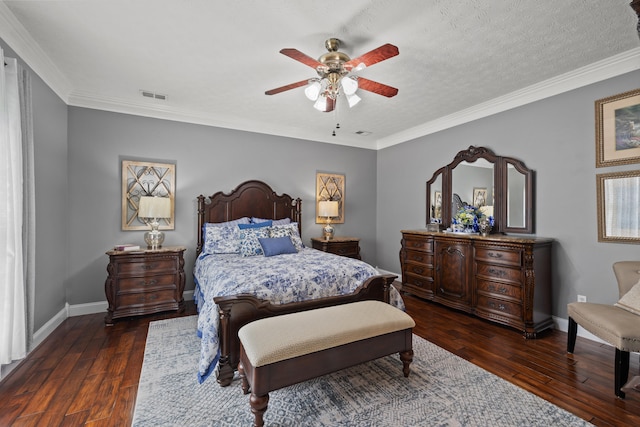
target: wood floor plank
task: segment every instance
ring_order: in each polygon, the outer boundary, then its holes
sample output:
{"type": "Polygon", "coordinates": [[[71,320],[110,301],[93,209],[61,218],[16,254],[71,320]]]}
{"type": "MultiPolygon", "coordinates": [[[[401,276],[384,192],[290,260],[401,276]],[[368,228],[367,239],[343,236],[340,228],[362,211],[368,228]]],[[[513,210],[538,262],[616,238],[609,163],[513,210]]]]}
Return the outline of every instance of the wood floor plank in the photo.
{"type": "MultiPolygon", "coordinates": [[[[150,321],[180,316],[173,312],[120,320],[112,327],[104,327],[104,313],[68,318],[0,384],[0,426],[66,426],[117,427],[131,425],[148,328],[150,321]],[[49,390],[38,395],[38,388],[49,390]]],[[[416,322],[414,333],[455,354],[557,405],[598,426],[640,425],[640,393],[629,392],[625,401],[613,395],[613,352],[612,347],[578,337],[574,355],[566,353],[566,332],[551,331],[540,334],[537,340],[525,340],[520,332],[408,295],[403,295],[408,312],[416,322]]],[[[640,371],[640,361],[635,354],[631,361],[631,376],[640,371]]],[[[185,315],[196,314],[195,306],[189,301],[185,315]]]]}

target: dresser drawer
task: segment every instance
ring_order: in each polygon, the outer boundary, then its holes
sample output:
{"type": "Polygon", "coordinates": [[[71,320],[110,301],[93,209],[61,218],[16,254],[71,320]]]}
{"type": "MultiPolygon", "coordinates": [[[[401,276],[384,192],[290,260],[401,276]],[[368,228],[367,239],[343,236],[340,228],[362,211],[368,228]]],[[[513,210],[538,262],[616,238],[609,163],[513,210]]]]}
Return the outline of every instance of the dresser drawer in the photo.
{"type": "Polygon", "coordinates": [[[522,256],[520,251],[512,250],[507,250],[492,248],[476,247],[475,258],[478,261],[483,261],[491,263],[506,265],[518,266],[522,266],[522,256]]]}
{"type": "Polygon", "coordinates": [[[420,251],[406,250],[404,257],[404,261],[410,263],[424,264],[433,265],[433,256],[431,253],[419,252],[420,251]]]}
{"type": "Polygon", "coordinates": [[[404,235],[404,248],[407,249],[432,253],[433,251],[433,240],[422,237],[410,235],[404,235]]]}
{"type": "Polygon", "coordinates": [[[144,307],[148,308],[157,305],[170,304],[175,303],[177,308],[178,301],[175,299],[176,293],[175,288],[173,289],[156,290],[152,292],[140,292],[120,293],[117,297],[117,305],[120,310],[126,310],[127,308],[138,307],[144,307]]]}
{"type": "Polygon", "coordinates": [[[480,279],[476,281],[477,290],[479,293],[483,293],[489,296],[494,296],[511,298],[518,301],[521,301],[522,294],[520,286],[494,282],[480,279]]]}
{"type": "Polygon", "coordinates": [[[430,265],[418,264],[410,263],[406,263],[404,269],[404,273],[409,274],[416,275],[426,277],[433,277],[433,267],[430,265]]]}
{"type": "Polygon", "coordinates": [[[522,271],[518,268],[513,268],[496,265],[481,263],[477,263],[476,277],[480,280],[482,278],[495,279],[493,280],[505,281],[517,284],[522,283],[522,271]]]}
{"type": "Polygon", "coordinates": [[[494,298],[480,294],[477,294],[477,309],[479,310],[497,313],[518,319],[522,319],[522,307],[519,303],[507,301],[496,298],[494,298]]]}
{"type": "Polygon", "coordinates": [[[148,274],[151,272],[156,273],[177,271],[176,260],[172,258],[155,258],[147,257],[147,259],[136,260],[129,262],[116,262],[117,270],[116,274],[123,276],[125,275],[132,276],[148,274]]]}
{"type": "Polygon", "coordinates": [[[432,290],[433,288],[434,279],[431,277],[427,277],[418,275],[410,274],[405,274],[405,281],[402,285],[408,285],[413,286],[418,288],[432,290]]]}
{"type": "Polygon", "coordinates": [[[132,277],[119,279],[119,293],[134,291],[149,291],[160,288],[166,288],[171,287],[175,289],[176,285],[176,277],[173,275],[150,275],[142,277],[132,277]]]}

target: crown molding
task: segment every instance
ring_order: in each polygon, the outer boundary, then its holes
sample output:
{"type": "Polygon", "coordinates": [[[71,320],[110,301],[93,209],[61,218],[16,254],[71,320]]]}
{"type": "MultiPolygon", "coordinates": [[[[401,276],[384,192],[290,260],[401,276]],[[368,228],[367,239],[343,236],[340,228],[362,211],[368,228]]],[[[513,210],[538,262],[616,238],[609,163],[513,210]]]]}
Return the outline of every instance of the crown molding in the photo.
{"type": "Polygon", "coordinates": [[[630,50],[569,72],[480,104],[397,133],[389,137],[377,140],[376,150],[378,150],[405,142],[492,115],[598,82],[640,69],[640,47],[630,50]]]}
{"type": "Polygon", "coordinates": [[[39,45],[30,35],[9,9],[4,2],[0,2],[0,38],[18,55],[65,103],[68,103],[68,97],[72,89],[72,85],[50,59],[48,55],[41,49],[39,45]]]}

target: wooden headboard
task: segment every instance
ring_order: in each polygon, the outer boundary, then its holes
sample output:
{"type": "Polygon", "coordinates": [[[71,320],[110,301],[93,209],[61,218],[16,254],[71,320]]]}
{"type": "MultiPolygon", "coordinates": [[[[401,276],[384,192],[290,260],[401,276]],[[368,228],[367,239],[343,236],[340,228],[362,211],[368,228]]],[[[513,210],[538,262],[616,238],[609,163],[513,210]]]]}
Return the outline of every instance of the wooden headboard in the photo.
{"type": "Polygon", "coordinates": [[[289,218],[294,222],[298,222],[298,228],[301,235],[301,198],[294,199],[287,194],[277,195],[268,184],[257,180],[251,180],[238,185],[234,190],[227,194],[221,191],[207,197],[203,195],[198,196],[197,254],[199,255],[204,244],[203,235],[203,227],[205,223],[216,223],[229,221],[245,217],[254,217],[266,219],[276,219],[289,218]]]}

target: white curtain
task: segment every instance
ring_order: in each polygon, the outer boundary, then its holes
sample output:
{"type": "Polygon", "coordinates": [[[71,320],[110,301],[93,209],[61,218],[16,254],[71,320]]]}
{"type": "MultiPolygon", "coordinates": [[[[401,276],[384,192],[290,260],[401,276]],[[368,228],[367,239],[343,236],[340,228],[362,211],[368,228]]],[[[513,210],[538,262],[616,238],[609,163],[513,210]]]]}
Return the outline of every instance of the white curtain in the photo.
{"type": "MultiPolygon", "coordinates": [[[[32,334],[32,322],[28,315],[28,293],[27,276],[33,273],[33,266],[26,265],[23,241],[25,236],[32,238],[32,232],[24,229],[25,223],[23,216],[25,207],[24,189],[24,168],[22,127],[20,99],[21,93],[19,74],[17,60],[5,57],[0,48],[0,271],[0,364],[6,364],[25,357],[32,334]]],[[[32,208],[29,195],[26,201],[26,208],[32,208]]],[[[27,160],[26,167],[32,167],[33,163],[27,160]]],[[[23,86],[22,96],[29,93],[23,86]]],[[[30,120],[26,125],[30,127],[30,120]]]]}

